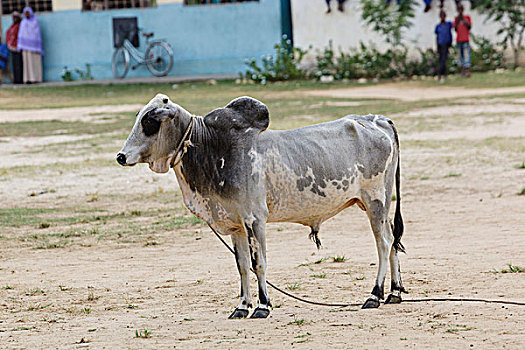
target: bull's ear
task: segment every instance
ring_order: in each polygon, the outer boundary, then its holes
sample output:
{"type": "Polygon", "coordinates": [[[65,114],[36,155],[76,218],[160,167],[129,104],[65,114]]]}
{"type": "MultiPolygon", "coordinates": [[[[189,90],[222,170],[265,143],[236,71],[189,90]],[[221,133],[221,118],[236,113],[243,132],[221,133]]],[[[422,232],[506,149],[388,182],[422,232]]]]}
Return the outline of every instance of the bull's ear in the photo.
{"type": "Polygon", "coordinates": [[[266,105],[256,99],[247,96],[243,96],[235,99],[230,102],[225,108],[233,110],[242,116],[248,127],[249,127],[263,131],[267,129],[269,125],[269,111],[266,105]]]}

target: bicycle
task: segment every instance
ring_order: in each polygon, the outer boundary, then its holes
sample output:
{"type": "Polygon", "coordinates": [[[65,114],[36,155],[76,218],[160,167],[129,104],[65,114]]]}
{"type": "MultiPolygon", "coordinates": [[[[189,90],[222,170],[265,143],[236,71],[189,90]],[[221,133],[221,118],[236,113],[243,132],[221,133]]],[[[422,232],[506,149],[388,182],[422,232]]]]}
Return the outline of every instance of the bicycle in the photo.
{"type": "Polygon", "coordinates": [[[151,42],[148,40],[155,34],[152,32],[142,34],[146,39],[148,45],[146,51],[142,52],[135,48],[131,42],[126,38],[121,46],[115,49],[112,58],[112,68],[115,78],[121,79],[125,77],[128,72],[130,67],[133,70],[139,66],[145,64],[150,72],[157,77],[165,76],[171,69],[173,65],[173,51],[170,45],[166,42],[162,40],[155,40],[151,42]],[[137,63],[136,65],[130,66],[132,57],[137,63]]]}

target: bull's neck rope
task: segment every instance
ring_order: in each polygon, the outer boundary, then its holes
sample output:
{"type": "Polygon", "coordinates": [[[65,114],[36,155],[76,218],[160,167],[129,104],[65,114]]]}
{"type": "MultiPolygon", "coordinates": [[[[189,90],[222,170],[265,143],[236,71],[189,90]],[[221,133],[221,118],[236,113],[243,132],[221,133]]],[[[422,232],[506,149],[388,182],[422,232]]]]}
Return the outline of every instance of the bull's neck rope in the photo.
{"type": "Polygon", "coordinates": [[[179,144],[176,149],[170,163],[170,167],[173,168],[181,162],[183,157],[187,151],[187,149],[191,144],[191,138],[194,127],[195,117],[191,115],[191,120],[184,133],[179,144]],[[178,155],[182,148],[182,152],[179,157],[178,155]]]}

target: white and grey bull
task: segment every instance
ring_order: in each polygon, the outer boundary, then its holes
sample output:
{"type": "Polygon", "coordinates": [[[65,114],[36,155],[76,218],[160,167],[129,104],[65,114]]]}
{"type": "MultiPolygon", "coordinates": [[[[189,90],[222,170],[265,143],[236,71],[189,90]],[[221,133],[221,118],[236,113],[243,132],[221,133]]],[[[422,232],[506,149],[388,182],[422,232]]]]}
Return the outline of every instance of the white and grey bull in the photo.
{"type": "Polygon", "coordinates": [[[349,116],[330,122],[286,131],[267,130],[269,123],[269,110],[262,102],[249,97],[240,97],[202,117],[191,114],[164,95],[159,94],[138,112],[135,124],[123,148],[117,156],[118,164],[130,166],[140,163],[149,163],[150,169],[163,174],[173,167],[187,208],[221,234],[231,236],[241,281],[240,303],[229,318],[245,318],[252,303],[249,284],[250,263],[258,278],[258,306],[250,317],[263,318],[269,315],[270,300],[266,283],[266,246],[265,227],[267,222],[293,222],[311,227],[310,237],[320,247],[318,232],[321,224],[344,209],[355,204],[367,213],[376,242],[379,259],[376,283],[363,308],[379,307],[379,299],[384,299],[384,282],[389,261],[391,270],[391,292],[386,302],[401,302],[402,285],[397,252],[404,249],[400,241],[403,230],[400,203],[399,143],[396,130],[391,120],[379,115],[349,116]],[[388,220],[394,182],[397,190],[397,203],[393,225],[388,220]]]}

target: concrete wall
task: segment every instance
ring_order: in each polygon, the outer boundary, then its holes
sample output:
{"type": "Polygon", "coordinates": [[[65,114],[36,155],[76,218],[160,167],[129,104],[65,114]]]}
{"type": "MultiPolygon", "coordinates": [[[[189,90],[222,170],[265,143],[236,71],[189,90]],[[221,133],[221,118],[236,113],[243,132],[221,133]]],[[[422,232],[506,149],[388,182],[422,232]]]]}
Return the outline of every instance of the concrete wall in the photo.
{"type": "MultiPolygon", "coordinates": [[[[361,18],[360,0],[348,0],[345,4],[345,11],[342,13],[336,10],[336,1],[332,0],[332,11],[329,15],[325,13],[326,7],[325,2],[320,0],[292,0],[292,16],[294,45],[305,49],[311,45],[313,49],[308,58],[311,60],[317,50],[321,50],[328,46],[329,40],[333,41],[334,48],[347,52],[349,48],[358,46],[360,41],[367,43],[372,42],[379,48],[387,48],[386,44],[382,37],[374,32],[365,25],[361,18]]],[[[406,43],[413,48],[430,48],[435,46],[435,38],[434,29],[439,20],[439,0],[434,0],[432,10],[427,13],[423,12],[424,2],[421,0],[416,11],[416,16],[413,20],[414,25],[406,35],[406,43]]],[[[484,23],[485,17],[474,11],[470,12],[470,2],[464,0],[465,13],[471,16],[473,24],[472,33],[476,35],[483,36],[495,41],[496,37],[497,26],[493,23],[484,23]]],[[[454,0],[446,0],[444,9],[448,14],[447,20],[453,21],[456,14],[455,4],[454,0]]],[[[395,11],[396,3],[392,0],[391,9],[395,11]]]]}
{"type": "MultiPolygon", "coordinates": [[[[83,12],[78,9],[36,14],[41,26],[45,52],[44,63],[44,81],[61,80],[60,75],[65,65],[72,70],[76,68],[85,69],[85,63],[91,64],[93,76],[97,79],[112,78],[111,61],[113,51],[112,32],[112,17],[137,16],[140,28],[155,32],[155,38],[163,38],[172,45],[174,52],[174,66],[169,75],[207,74],[212,73],[236,73],[245,70],[244,59],[271,54],[275,43],[279,42],[281,37],[281,0],[264,0],[232,4],[218,5],[184,6],[181,2],[169,3],[165,0],[158,2],[158,7],[143,9],[112,10],[97,12],[83,12]]],[[[128,72],[128,76],[147,76],[151,75],[145,66],[140,66],[137,70],[128,72]]],[[[4,32],[11,23],[10,15],[2,17],[4,32]]],[[[141,50],[145,50],[145,40],[141,39],[141,50]]]]}

